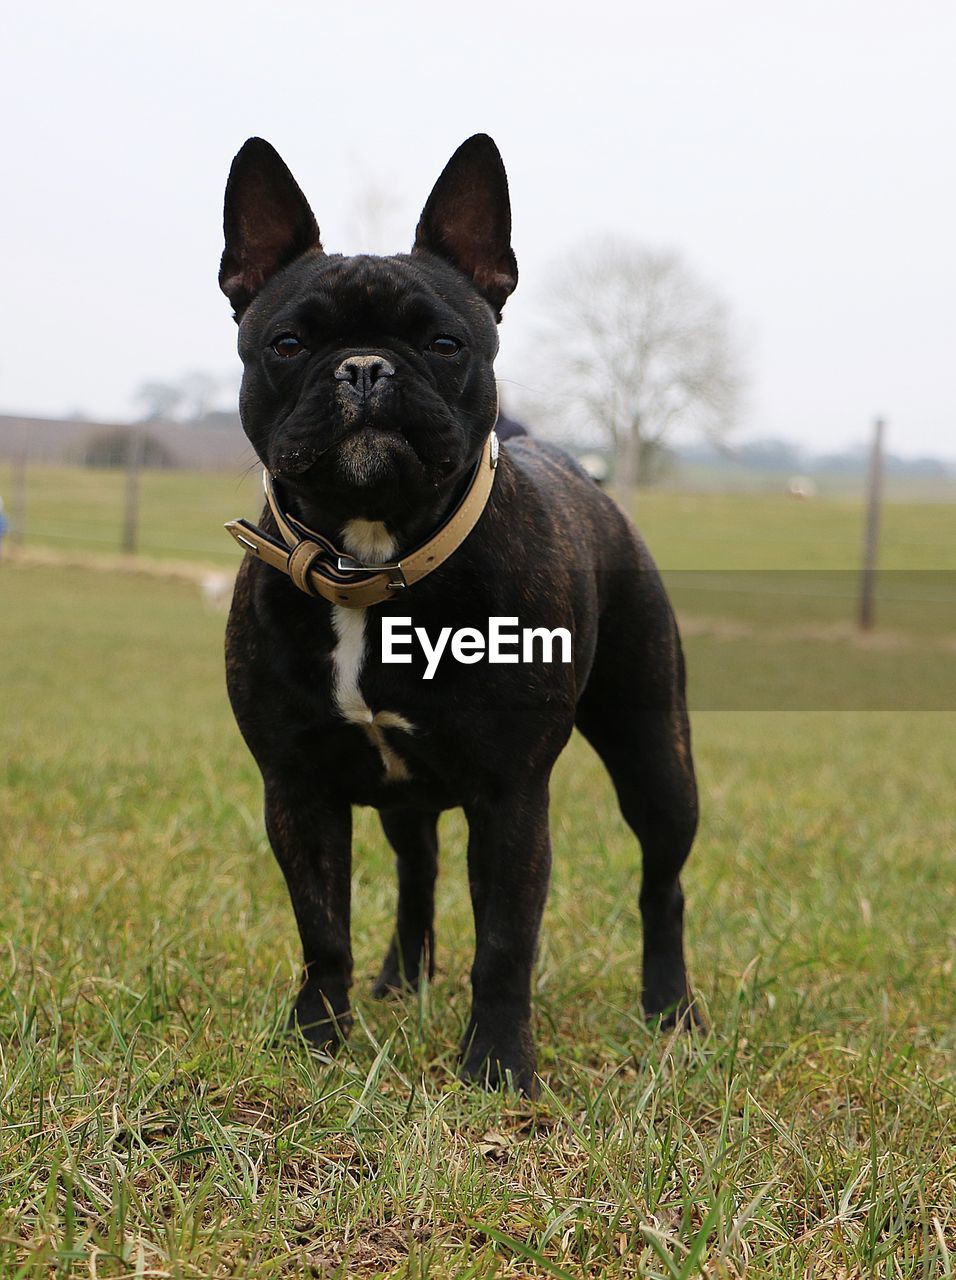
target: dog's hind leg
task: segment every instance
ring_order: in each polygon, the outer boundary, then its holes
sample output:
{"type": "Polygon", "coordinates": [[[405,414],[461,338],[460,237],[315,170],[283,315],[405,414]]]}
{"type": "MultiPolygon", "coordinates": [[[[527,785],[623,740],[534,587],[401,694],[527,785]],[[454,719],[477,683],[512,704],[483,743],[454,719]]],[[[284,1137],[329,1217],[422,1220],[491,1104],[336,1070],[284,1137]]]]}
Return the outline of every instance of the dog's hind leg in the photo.
{"type": "Polygon", "coordinates": [[[373,987],[373,994],[380,998],[402,989],[417,990],[423,963],[430,979],[434,971],[434,891],[438,865],[437,812],[398,808],[379,811],[384,831],[396,854],[398,889],[396,929],[380,973],[373,987]]]}
{"type": "Polygon", "coordinates": [[[684,666],[675,624],[662,592],[649,616],[628,610],[626,618],[610,616],[602,620],[602,633],[588,685],[578,707],[577,726],[598,752],[615,785],[622,813],[642,845],[643,875],[639,901],[643,926],[643,973],[642,1002],[646,1016],[666,1026],[700,1024],[702,1020],[694,1008],[686,972],[683,943],[683,896],[679,877],[696,833],[698,813],[697,796],[684,691],[684,666]]]}

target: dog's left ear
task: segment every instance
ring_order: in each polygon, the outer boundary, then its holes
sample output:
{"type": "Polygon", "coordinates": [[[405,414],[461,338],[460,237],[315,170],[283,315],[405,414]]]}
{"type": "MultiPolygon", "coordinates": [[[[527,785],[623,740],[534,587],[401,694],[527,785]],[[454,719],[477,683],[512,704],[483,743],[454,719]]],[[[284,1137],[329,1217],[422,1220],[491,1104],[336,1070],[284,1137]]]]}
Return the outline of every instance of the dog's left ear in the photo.
{"type": "Polygon", "coordinates": [[[426,252],[444,258],[464,273],[492,306],[499,320],[502,307],[516,286],[518,274],[516,259],[511,247],[511,213],[506,173],[496,145],[488,135],[476,134],[463,143],[449,161],[428,198],[417,227],[413,253],[426,252]]]}
{"type": "Polygon", "coordinates": [[[309,205],[288,168],[271,144],[260,138],[249,138],[234,158],[227,183],[224,206],[225,247],[219,273],[220,287],[233,305],[237,319],[271,276],[306,251],[321,248],[319,228],[309,205]]]}

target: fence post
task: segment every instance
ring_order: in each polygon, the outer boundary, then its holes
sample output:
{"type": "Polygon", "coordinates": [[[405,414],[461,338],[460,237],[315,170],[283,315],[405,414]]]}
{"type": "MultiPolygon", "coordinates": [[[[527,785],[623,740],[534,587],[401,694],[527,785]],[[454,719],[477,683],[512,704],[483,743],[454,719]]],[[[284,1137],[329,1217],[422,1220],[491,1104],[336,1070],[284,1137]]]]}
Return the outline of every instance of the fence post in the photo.
{"type": "Polygon", "coordinates": [[[885,426],[883,419],[876,419],[867,481],[866,512],[858,617],[860,629],[866,631],[872,629],[874,622],[875,579],[878,548],[882,492],[883,462],[883,442],[885,426]]]}
{"type": "Polygon", "coordinates": [[[145,441],[145,430],[131,426],[128,431],[126,457],[126,476],[122,547],[123,552],[132,555],[137,551],[140,497],[140,473],[143,461],[145,441]]]}

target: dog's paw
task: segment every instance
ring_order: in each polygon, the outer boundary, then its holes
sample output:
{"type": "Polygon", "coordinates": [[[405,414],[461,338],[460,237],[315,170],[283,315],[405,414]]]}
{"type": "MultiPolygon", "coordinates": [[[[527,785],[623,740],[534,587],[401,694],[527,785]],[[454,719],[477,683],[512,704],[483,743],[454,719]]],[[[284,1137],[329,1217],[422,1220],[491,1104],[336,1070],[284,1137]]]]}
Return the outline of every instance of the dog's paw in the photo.
{"type": "Polygon", "coordinates": [[[384,999],[417,993],[419,985],[417,981],[411,981],[401,976],[397,969],[391,970],[383,969],[371,988],[373,998],[384,999]]]}
{"type": "Polygon", "coordinates": [[[393,944],[385,958],[380,972],[372,988],[373,998],[381,999],[417,992],[419,985],[418,972],[406,973],[400,965],[396,947],[393,944]]]}
{"type": "Polygon", "coordinates": [[[460,1049],[459,1076],[464,1080],[478,1084],[487,1089],[511,1088],[531,1098],[537,1095],[536,1056],[530,1030],[526,1028],[515,1033],[487,1038],[476,1032],[468,1033],[460,1049]]]}
{"type": "Polygon", "coordinates": [[[322,996],[304,992],[299,996],[288,1018],[286,1030],[288,1036],[302,1037],[310,1048],[331,1055],[337,1052],[350,1034],[353,1019],[347,1008],[339,1011],[333,1010],[322,996]]]}
{"type": "Polygon", "coordinates": [[[665,1031],[678,1031],[686,1033],[705,1033],[708,1029],[707,1022],[692,997],[687,997],[668,1007],[659,1010],[649,1009],[645,1006],[645,1016],[649,1026],[665,1031]]]}

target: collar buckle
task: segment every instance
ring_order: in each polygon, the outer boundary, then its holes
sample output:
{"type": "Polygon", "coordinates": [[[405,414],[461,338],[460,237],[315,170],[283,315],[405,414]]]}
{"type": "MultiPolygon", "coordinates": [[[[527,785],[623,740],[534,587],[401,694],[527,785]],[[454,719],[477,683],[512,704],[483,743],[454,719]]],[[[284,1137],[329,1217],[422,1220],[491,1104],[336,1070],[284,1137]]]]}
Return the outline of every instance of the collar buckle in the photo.
{"type": "Polygon", "coordinates": [[[338,554],[336,565],[340,572],[351,573],[378,573],[387,571],[398,577],[391,577],[387,585],[390,590],[407,590],[409,585],[401,562],[373,564],[365,563],[350,555],[338,554]]]}
{"type": "Polygon", "coordinates": [[[339,553],[336,560],[336,567],[341,572],[378,572],[400,568],[400,563],[378,563],[374,564],[363,562],[350,555],[339,553]]]}

